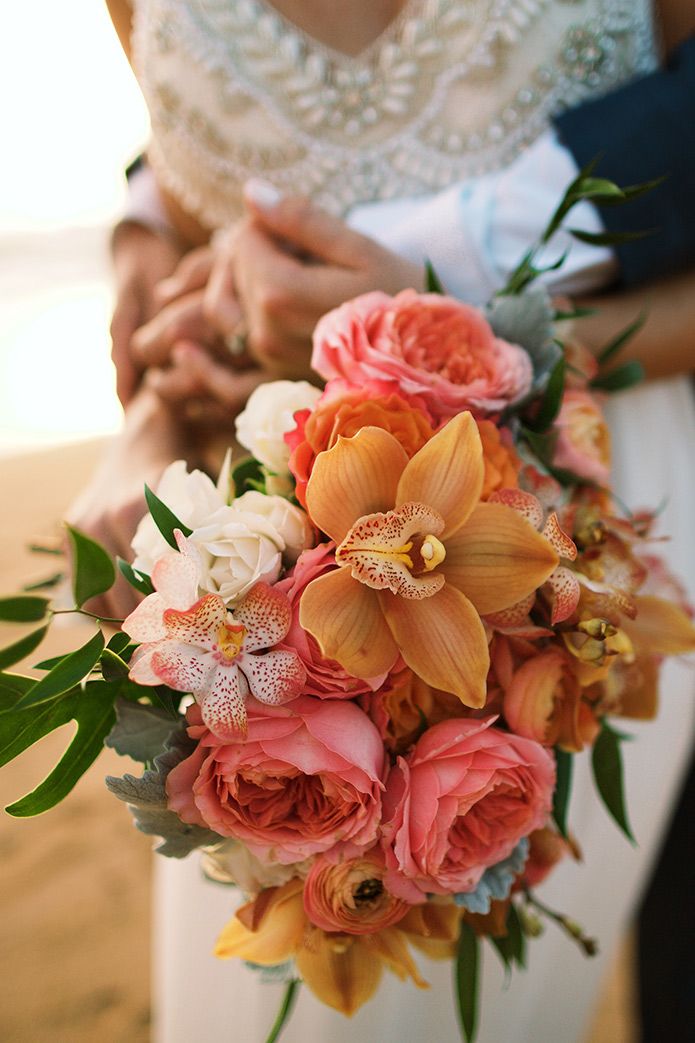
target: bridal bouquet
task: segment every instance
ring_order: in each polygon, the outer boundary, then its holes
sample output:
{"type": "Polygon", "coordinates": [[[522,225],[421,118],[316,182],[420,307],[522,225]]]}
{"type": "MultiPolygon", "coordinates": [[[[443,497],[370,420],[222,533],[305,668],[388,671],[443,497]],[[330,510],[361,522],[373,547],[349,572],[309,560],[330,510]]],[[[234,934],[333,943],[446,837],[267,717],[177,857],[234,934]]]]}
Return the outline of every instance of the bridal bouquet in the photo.
{"type": "MultiPolygon", "coordinates": [[[[575,345],[559,345],[556,312],[544,290],[530,287],[537,270],[531,251],[504,292],[482,311],[442,295],[431,271],[428,293],[367,294],[324,316],[315,330],[313,366],[323,386],[281,381],[260,386],[237,421],[237,435],[251,456],[224,468],[218,484],[177,462],[166,471],[133,542],[134,561],[118,565],[144,599],[107,643],[100,626],[84,647],[42,665],[42,679],[0,673],[2,762],[70,719],[78,732],[60,764],[36,790],[8,809],[14,816],[37,814],[64,797],[105,744],[143,763],[143,775],[107,779],[110,790],[129,805],[139,829],[160,838],[158,852],[179,859],[198,847],[211,878],[242,888],[246,899],[218,935],[217,956],[242,959],[262,974],[287,983],[286,999],[270,1039],[277,1038],[300,980],[323,1002],[349,1016],[375,993],[385,969],[426,989],[416,953],[452,961],[462,1028],[469,1041],[475,1034],[479,945],[488,939],[508,968],[524,964],[526,939],[549,917],[590,953],[595,945],[572,920],[537,899],[534,890],[560,858],[579,856],[568,822],[573,756],[589,749],[599,796],[629,836],[616,717],[655,715],[660,659],[695,649],[695,631],[678,585],[653,552],[652,515],[618,511],[610,492],[610,440],[601,410],[601,395],[634,379],[633,365],[604,370],[626,338],[616,338],[599,363],[575,345]]],[[[114,567],[103,548],[71,529],[76,608],[114,583],[114,567]]],[[[3,670],[37,648],[53,615],[47,598],[32,593],[0,601],[0,617],[41,625],[0,655],[3,670]]]]}

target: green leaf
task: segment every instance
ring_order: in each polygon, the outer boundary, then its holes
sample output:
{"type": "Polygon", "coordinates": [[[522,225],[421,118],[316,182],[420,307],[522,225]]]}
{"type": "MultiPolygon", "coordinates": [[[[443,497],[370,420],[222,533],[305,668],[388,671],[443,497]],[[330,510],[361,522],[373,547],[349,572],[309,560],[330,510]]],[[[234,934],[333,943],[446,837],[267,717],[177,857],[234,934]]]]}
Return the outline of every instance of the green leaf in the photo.
{"type": "Polygon", "coordinates": [[[73,590],[76,606],[81,607],[88,600],[110,589],[116,578],[113,562],[104,548],[96,542],[68,524],[67,528],[73,551],[73,590]]]}
{"type": "Polygon", "coordinates": [[[19,662],[29,655],[40,645],[48,630],[48,624],[32,632],[4,649],[0,650],[0,671],[19,662]]]}
{"type": "Polygon", "coordinates": [[[107,649],[113,652],[117,655],[121,656],[125,651],[130,642],[129,635],[122,631],[119,631],[112,636],[107,645],[107,649]]]}
{"type": "Polygon", "coordinates": [[[192,533],[191,529],[182,523],[176,516],[156,495],[149,487],[145,484],[145,496],[149,510],[156,525],[163,537],[173,549],[178,550],[178,546],[174,534],[174,530],[179,529],[186,538],[192,533]]]}
{"type": "Polygon", "coordinates": [[[577,307],[568,311],[556,310],[553,317],[555,322],[570,321],[592,316],[598,312],[599,309],[587,307],[577,307]]]}
{"type": "Polygon", "coordinates": [[[264,492],[266,479],[262,465],[254,457],[248,457],[241,461],[232,468],[231,477],[235,496],[241,496],[244,492],[252,490],[264,492]]]}
{"type": "Polygon", "coordinates": [[[151,762],[164,751],[167,740],[171,737],[173,729],[181,726],[181,717],[172,718],[171,714],[150,705],[135,703],[120,699],[116,703],[117,720],[105,743],[119,754],[144,763],[151,762]]]}
{"type": "Polygon", "coordinates": [[[635,199],[646,194],[667,180],[668,174],[644,183],[626,187],[622,189],[622,195],[618,198],[613,198],[609,196],[604,196],[593,200],[597,205],[602,207],[617,206],[635,199]]]}
{"type": "Polygon", "coordinates": [[[36,664],[34,668],[47,671],[52,669],[66,658],[71,653],[66,653],[43,660],[36,664]]]}
{"type": "Polygon", "coordinates": [[[586,232],[580,229],[568,228],[567,232],[576,239],[590,245],[616,245],[642,239],[654,234],[658,229],[650,229],[631,232],[610,232],[598,233],[586,232]]]}
{"type": "Polygon", "coordinates": [[[506,921],[507,935],[500,937],[490,937],[490,941],[494,946],[507,969],[511,970],[514,964],[523,968],[526,964],[526,937],[515,905],[510,903],[506,921]]]}
{"type": "Polygon", "coordinates": [[[528,422],[530,427],[536,432],[541,433],[548,430],[558,415],[561,406],[565,381],[565,358],[561,356],[557,361],[551,372],[538,412],[533,420],[528,422]]]}
{"type": "Polygon", "coordinates": [[[85,679],[97,663],[104,648],[104,637],[100,630],[85,645],[65,657],[31,688],[27,691],[17,707],[21,709],[39,704],[63,694],[85,679]]]}
{"type": "Polygon", "coordinates": [[[429,259],[425,259],[425,292],[445,295],[446,291],[433,266],[429,259]]]}
{"type": "Polygon", "coordinates": [[[607,179],[591,177],[583,177],[572,192],[570,198],[578,202],[583,199],[594,199],[603,197],[624,199],[624,191],[615,183],[607,179]]]}
{"type": "Polygon", "coordinates": [[[17,674],[5,673],[0,673],[0,712],[4,712],[13,708],[22,696],[35,682],[35,678],[17,674]]]}
{"type": "Polygon", "coordinates": [[[642,365],[638,360],[632,360],[604,374],[597,376],[589,385],[594,389],[609,392],[619,392],[642,382],[646,376],[642,365]]]}
{"type": "MultiPolygon", "coordinates": [[[[34,724],[34,741],[70,720],[77,722],[76,734],[58,764],[43,782],[33,791],[6,808],[7,812],[16,817],[28,817],[40,814],[59,803],[72,789],[102,750],[104,738],[112,728],[115,716],[111,697],[104,700],[103,696],[110,686],[97,682],[84,689],[70,694],[67,698],[55,701],[36,711],[31,709],[18,717],[31,717],[34,724]],[[101,688],[101,698],[96,694],[95,687],[101,688]]],[[[32,727],[27,721],[27,730],[32,727]]]]}
{"type": "Polygon", "coordinates": [[[129,584],[145,596],[154,593],[154,588],[152,584],[151,579],[146,573],[134,569],[131,564],[118,556],[117,565],[119,570],[129,584]]]}
{"type": "Polygon", "coordinates": [[[53,588],[59,585],[66,575],[61,571],[50,575],[43,579],[35,582],[23,585],[21,589],[26,592],[30,592],[53,588]]]}
{"type": "Polygon", "coordinates": [[[100,661],[103,677],[108,681],[119,681],[128,677],[129,670],[128,665],[119,655],[108,648],[105,648],[100,657],[100,661]]]}
{"type": "Polygon", "coordinates": [[[477,936],[468,923],[462,920],[460,930],[455,969],[455,980],[458,1012],[461,1026],[467,1043],[473,1043],[477,1034],[478,1011],[478,988],[479,944],[477,936]]]}
{"type": "Polygon", "coordinates": [[[647,312],[643,311],[635,320],[622,330],[613,338],[608,342],[598,355],[597,359],[600,364],[604,364],[620,352],[624,345],[643,327],[647,317],[647,312]]]}
{"type": "Polygon", "coordinates": [[[35,596],[16,596],[0,599],[0,620],[19,623],[28,622],[37,622],[44,619],[49,605],[48,599],[35,596]]]}
{"type": "Polygon", "coordinates": [[[557,747],[555,749],[556,769],[556,784],[553,796],[553,818],[562,836],[567,839],[567,816],[572,784],[572,779],[574,762],[572,754],[557,747]]]}
{"type": "Polygon", "coordinates": [[[628,741],[631,737],[613,729],[604,717],[601,730],[592,750],[592,767],[595,784],[605,807],[628,839],[634,844],[636,843],[628,820],[624,792],[622,756],[620,746],[621,742],[628,741]]]}

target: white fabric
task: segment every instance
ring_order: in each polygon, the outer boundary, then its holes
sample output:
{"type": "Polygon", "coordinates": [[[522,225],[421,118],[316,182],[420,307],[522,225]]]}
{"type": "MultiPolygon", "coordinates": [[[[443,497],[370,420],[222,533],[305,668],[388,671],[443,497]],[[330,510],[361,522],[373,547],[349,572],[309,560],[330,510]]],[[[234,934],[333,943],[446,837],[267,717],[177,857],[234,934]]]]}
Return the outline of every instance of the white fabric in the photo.
{"type": "MultiPolygon", "coordinates": [[[[671,662],[663,673],[663,710],[655,725],[625,724],[625,730],[645,736],[625,749],[629,806],[640,847],[635,851],[608,818],[591,787],[586,755],[580,757],[570,809],[571,825],[584,850],[584,864],[563,864],[542,891],[542,896],[574,917],[601,940],[601,956],[588,961],[553,927],[530,946],[530,969],[503,992],[499,964],[493,953],[486,954],[480,1043],[578,1043],[619,936],[647,874],[686,761],[695,722],[693,669],[671,662]]],[[[275,21],[248,24],[234,46],[233,60],[251,39],[259,44],[235,65],[217,39],[200,44],[201,20],[190,26],[191,12],[204,10],[218,20],[259,7],[257,0],[209,0],[195,5],[179,0],[140,0],[138,56],[159,137],[157,163],[184,202],[226,221],[233,216],[239,181],[252,173],[308,194],[335,191],[339,209],[387,196],[386,130],[355,142],[352,165],[339,168],[332,180],[321,148],[316,144],[318,180],[312,180],[312,146],[306,126],[298,127],[295,137],[302,156],[277,172],[263,149],[243,160],[232,146],[212,163],[214,136],[236,126],[265,138],[279,125],[279,110],[297,100],[270,65],[260,93],[259,64],[275,21]],[[180,94],[188,69],[175,80],[172,72],[198,54],[206,73],[198,90],[198,119],[194,124],[180,94]],[[203,91],[220,84],[231,123],[226,125],[217,107],[201,121],[203,91]],[[169,7],[187,18],[174,25],[169,7]],[[261,101],[270,117],[258,119],[261,101]],[[362,175],[376,172],[371,188],[362,175]]],[[[531,150],[510,166],[511,156],[541,133],[550,109],[544,101],[531,133],[519,138],[510,125],[489,169],[505,169],[500,175],[463,181],[462,164],[446,166],[442,194],[430,202],[409,198],[437,187],[428,183],[429,174],[443,170],[437,151],[427,152],[420,137],[414,150],[422,160],[417,188],[409,190],[405,175],[398,182],[399,203],[366,206],[352,215],[361,228],[418,260],[426,253],[453,290],[480,302],[501,282],[519,251],[543,224],[562,189],[560,169],[564,160],[547,137],[540,145],[548,162],[534,164],[531,150]]],[[[263,984],[238,962],[218,962],[210,955],[216,935],[234,910],[235,892],[203,880],[195,856],[181,862],[158,858],[155,952],[155,1040],[160,1043],[216,1043],[223,1038],[242,1043],[262,1043],[278,1008],[281,989],[263,984]]],[[[661,549],[695,594],[695,550],[691,536],[695,507],[695,487],[684,479],[691,471],[695,442],[695,411],[688,381],[683,377],[627,392],[610,405],[617,491],[631,506],[654,505],[669,497],[660,525],[673,539],[661,549]]],[[[477,107],[460,103],[461,91],[482,100],[487,116],[504,106],[514,76],[517,88],[532,78],[533,67],[523,65],[530,27],[542,26],[543,54],[534,36],[533,61],[557,67],[567,83],[568,64],[585,55],[579,99],[631,75],[625,63],[592,81],[586,62],[592,52],[576,35],[569,41],[567,25],[588,26],[587,45],[603,40],[610,65],[609,39],[639,38],[639,54],[654,54],[642,7],[617,0],[566,3],[529,0],[513,9],[533,11],[489,77],[453,80],[457,92],[449,100],[468,130],[477,107]],[[587,12],[598,14],[602,35],[593,34],[587,12]]],[[[350,1021],[323,1007],[304,989],[282,1043],[455,1043],[459,1037],[452,1009],[449,965],[426,964],[425,975],[434,987],[426,994],[386,976],[377,997],[350,1021]]],[[[474,4],[477,33],[488,9],[491,25],[503,7],[511,20],[510,4],[474,4]]],[[[447,29],[426,13],[456,4],[422,4],[430,40],[447,29]]],[[[588,271],[584,259],[573,274],[585,273],[587,287],[607,277],[609,269],[588,271]]],[[[311,140],[333,142],[333,131],[320,127],[311,140]]],[[[294,36],[282,35],[284,55],[294,36]]],[[[429,58],[413,58],[423,69],[429,58]]]]}
{"type": "Polygon", "coordinates": [[[164,235],[170,236],[175,234],[167,213],[154,173],[146,162],[136,170],[128,179],[126,204],[119,223],[135,223],[164,235]]]}

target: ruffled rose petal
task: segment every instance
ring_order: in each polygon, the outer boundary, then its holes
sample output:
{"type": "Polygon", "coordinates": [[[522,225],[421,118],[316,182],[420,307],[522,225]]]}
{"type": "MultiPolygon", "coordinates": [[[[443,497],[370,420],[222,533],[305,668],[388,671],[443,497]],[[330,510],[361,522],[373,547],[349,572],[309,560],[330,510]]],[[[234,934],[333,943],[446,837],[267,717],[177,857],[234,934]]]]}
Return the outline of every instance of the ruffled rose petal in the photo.
{"type": "Polygon", "coordinates": [[[337,661],[350,675],[361,678],[370,678],[388,672],[396,662],[398,651],[381,612],[376,593],[363,584],[353,579],[348,568],[341,568],[313,580],[302,594],[300,604],[300,625],[317,640],[324,658],[337,661]]]}
{"type": "Polygon", "coordinates": [[[212,685],[200,703],[203,722],[215,736],[221,739],[237,739],[247,733],[247,717],[244,699],[240,692],[239,671],[236,663],[230,663],[229,666],[218,666],[212,685]]]}
{"type": "Polygon", "coordinates": [[[466,523],[446,544],[447,559],[439,567],[444,573],[448,583],[452,584],[466,595],[481,614],[496,613],[515,604],[540,586],[559,564],[557,554],[545,538],[514,510],[500,504],[487,502],[476,507],[466,523]]]}
{"type": "Polygon", "coordinates": [[[479,500],[484,480],[484,468],[480,435],[471,413],[462,413],[455,417],[417,452],[407,464],[398,484],[396,503],[400,505],[409,501],[424,503],[439,513],[444,520],[443,538],[457,531],[466,520],[479,500]]]}
{"type": "Polygon", "coordinates": [[[420,601],[407,601],[384,591],[378,596],[396,645],[406,663],[420,678],[433,687],[454,694],[467,706],[478,708],[485,704],[489,656],[485,630],[477,612],[465,596],[453,586],[447,584],[433,597],[420,601]]]}
{"type": "Polygon", "coordinates": [[[198,648],[194,648],[168,639],[152,650],[150,662],[151,670],[158,678],[160,683],[165,683],[176,691],[198,693],[204,692],[211,683],[216,667],[213,656],[198,648]]]}
{"type": "Polygon", "coordinates": [[[167,608],[163,614],[163,620],[169,637],[177,641],[211,650],[215,649],[219,631],[227,621],[227,611],[222,598],[215,594],[207,594],[185,611],[181,611],[174,608],[167,608]]]}
{"type": "Polygon", "coordinates": [[[180,552],[168,554],[158,560],[153,568],[151,579],[156,591],[161,594],[167,606],[182,610],[189,608],[198,598],[198,582],[200,570],[200,560],[195,548],[189,545],[179,530],[174,530],[180,552]]]}
{"type": "Polygon", "coordinates": [[[365,427],[352,438],[339,438],[335,446],[317,456],[307,487],[306,496],[309,514],[314,524],[338,543],[343,540],[354,523],[363,516],[391,509],[394,505],[398,483],[408,458],[400,443],[389,433],[379,428],[365,427]]]}
{"type": "Polygon", "coordinates": [[[551,621],[552,625],[566,620],[573,614],[579,601],[581,588],[576,576],[570,569],[560,566],[554,570],[547,582],[552,592],[552,602],[551,621]]]}
{"type": "Polygon", "coordinates": [[[429,597],[442,587],[445,581],[442,575],[437,574],[414,576],[403,559],[409,555],[402,552],[414,534],[440,535],[444,525],[441,515],[421,503],[405,503],[395,510],[382,514],[374,514],[361,518],[352,528],[336,552],[336,563],[350,567],[353,578],[374,589],[389,589],[394,593],[407,598],[429,597]]]}
{"type": "Polygon", "coordinates": [[[124,621],[122,625],[123,631],[136,642],[143,643],[156,642],[167,637],[167,629],[163,621],[163,614],[166,604],[160,594],[154,593],[147,596],[124,621]]]}
{"type": "Polygon", "coordinates": [[[242,654],[237,661],[240,669],[246,678],[251,694],[261,702],[271,705],[278,705],[286,702],[301,694],[306,677],[306,671],[296,652],[276,650],[260,655],[242,654]]]}
{"type": "Polygon", "coordinates": [[[282,641],[287,634],[291,623],[291,608],[286,595],[267,584],[262,582],[256,584],[239,604],[234,607],[233,614],[235,621],[245,626],[249,632],[244,644],[244,650],[250,653],[262,648],[270,648],[282,641]]]}

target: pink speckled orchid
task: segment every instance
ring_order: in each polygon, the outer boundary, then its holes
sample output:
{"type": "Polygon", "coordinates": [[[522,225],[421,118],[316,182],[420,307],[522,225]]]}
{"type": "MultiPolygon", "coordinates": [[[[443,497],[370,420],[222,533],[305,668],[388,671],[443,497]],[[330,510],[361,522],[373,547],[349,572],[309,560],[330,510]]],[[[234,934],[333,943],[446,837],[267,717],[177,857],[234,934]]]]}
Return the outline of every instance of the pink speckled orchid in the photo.
{"type": "Polygon", "coordinates": [[[261,702],[276,705],[289,701],[301,693],[305,677],[305,670],[297,654],[290,650],[270,650],[286,637],[291,621],[291,611],[287,597],[267,584],[258,582],[230,612],[220,596],[213,594],[198,597],[200,565],[197,551],[177,529],[175,535],[180,553],[167,555],[157,561],[152,572],[152,582],[156,592],[148,596],[124,622],[123,629],[133,640],[141,643],[131,661],[130,678],[139,685],[152,686],[164,683],[175,690],[192,693],[201,707],[204,723],[221,740],[238,738],[246,732],[247,720],[245,700],[249,693],[261,702]]]}
{"type": "Polygon", "coordinates": [[[480,503],[484,472],[480,435],[470,412],[455,416],[409,460],[398,440],[381,428],[365,427],[353,438],[339,438],[336,445],[318,455],[306,491],[311,519],[337,543],[335,561],[341,567],[312,581],[301,596],[300,623],[316,639],[325,657],[336,660],[352,676],[369,678],[390,670],[400,654],[411,669],[430,686],[455,694],[466,706],[484,706],[489,662],[487,638],[480,616],[503,610],[535,591],[554,570],[559,561],[554,547],[523,518],[503,504],[480,503]]]}

